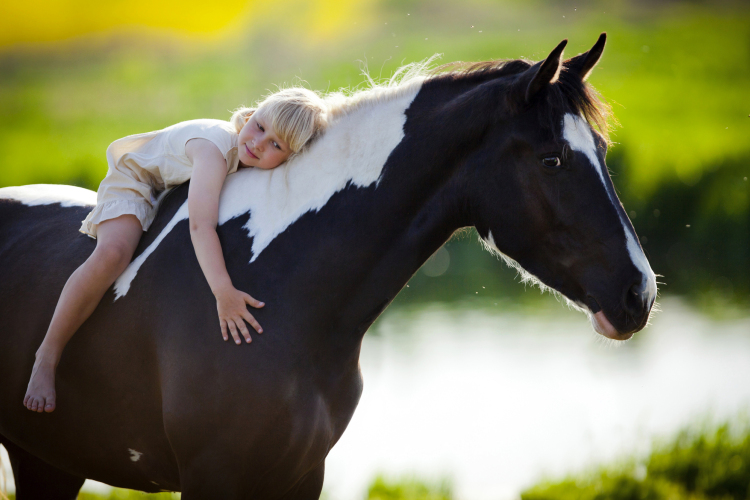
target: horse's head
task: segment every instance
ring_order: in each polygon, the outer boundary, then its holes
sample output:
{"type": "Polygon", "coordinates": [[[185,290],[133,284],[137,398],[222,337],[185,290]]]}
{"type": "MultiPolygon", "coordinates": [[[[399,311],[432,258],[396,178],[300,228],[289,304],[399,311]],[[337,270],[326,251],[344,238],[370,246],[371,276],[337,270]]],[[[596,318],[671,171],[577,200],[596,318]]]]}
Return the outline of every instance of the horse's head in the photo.
{"type": "Polygon", "coordinates": [[[585,81],[602,54],[606,37],[602,35],[590,51],[565,61],[561,57],[566,41],[558,45],[544,61],[534,64],[515,61],[517,68],[499,78],[486,80],[453,100],[450,106],[484,103],[478,113],[493,114],[488,124],[484,119],[484,128],[470,158],[464,164],[462,177],[468,185],[472,221],[483,239],[513,265],[517,262],[527,277],[534,277],[589,312],[596,331],[610,338],[624,340],[646,325],[656,294],[656,281],[633,227],[617,196],[606,166],[606,109],[585,81]],[[590,123],[598,124],[599,131],[591,127],[590,123]]]}

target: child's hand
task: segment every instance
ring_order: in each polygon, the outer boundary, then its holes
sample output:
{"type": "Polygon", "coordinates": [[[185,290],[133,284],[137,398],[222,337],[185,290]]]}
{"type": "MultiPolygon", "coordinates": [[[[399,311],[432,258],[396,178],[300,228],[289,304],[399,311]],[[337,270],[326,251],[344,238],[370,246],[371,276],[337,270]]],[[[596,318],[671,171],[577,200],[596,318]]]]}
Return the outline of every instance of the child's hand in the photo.
{"type": "Polygon", "coordinates": [[[228,329],[235,341],[235,343],[239,345],[241,341],[238,331],[241,332],[247,343],[251,343],[251,338],[245,322],[249,323],[259,334],[262,333],[262,328],[248,310],[247,305],[259,308],[264,306],[264,303],[255,299],[248,294],[232,287],[228,287],[216,294],[218,312],[223,340],[228,340],[228,329]]]}

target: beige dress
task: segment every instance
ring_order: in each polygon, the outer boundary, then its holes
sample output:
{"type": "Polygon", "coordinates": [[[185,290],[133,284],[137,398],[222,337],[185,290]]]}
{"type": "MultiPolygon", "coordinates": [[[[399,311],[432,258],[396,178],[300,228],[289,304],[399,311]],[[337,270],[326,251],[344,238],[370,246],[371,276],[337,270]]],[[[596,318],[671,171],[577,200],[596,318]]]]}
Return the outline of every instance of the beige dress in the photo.
{"type": "Polygon", "coordinates": [[[200,119],[182,122],[158,131],[128,136],[112,143],[107,150],[108,172],[98,188],[96,205],[83,222],[80,231],[95,238],[97,223],[126,214],[134,214],[140,221],[145,232],[151,224],[156,214],[158,194],[168,188],[185,182],[191,178],[192,164],[185,152],[186,143],[191,139],[200,138],[209,140],[217,146],[226,161],[228,174],[234,173],[239,166],[238,148],[238,135],[231,123],[222,120],[200,119]]]}

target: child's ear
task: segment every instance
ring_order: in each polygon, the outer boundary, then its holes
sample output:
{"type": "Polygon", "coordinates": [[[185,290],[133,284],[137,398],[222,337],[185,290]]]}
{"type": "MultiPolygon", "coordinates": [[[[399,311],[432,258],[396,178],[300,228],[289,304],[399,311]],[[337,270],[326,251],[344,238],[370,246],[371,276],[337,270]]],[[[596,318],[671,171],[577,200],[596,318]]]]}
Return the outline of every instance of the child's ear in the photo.
{"type": "Polygon", "coordinates": [[[250,109],[252,110],[248,110],[246,115],[244,117],[244,123],[247,123],[256,110],[254,109],[250,109]]]}

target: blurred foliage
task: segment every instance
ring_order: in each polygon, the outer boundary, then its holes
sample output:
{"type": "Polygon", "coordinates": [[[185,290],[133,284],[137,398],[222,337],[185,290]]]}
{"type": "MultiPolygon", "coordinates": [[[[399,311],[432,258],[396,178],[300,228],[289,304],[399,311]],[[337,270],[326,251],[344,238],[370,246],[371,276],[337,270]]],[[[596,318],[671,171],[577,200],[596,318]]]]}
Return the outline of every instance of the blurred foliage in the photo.
{"type": "MultiPolygon", "coordinates": [[[[77,500],[174,500],[181,498],[180,493],[156,493],[150,494],[137,491],[117,488],[113,488],[112,490],[105,494],[96,493],[84,491],[78,494],[77,500]]],[[[8,494],[9,500],[15,500],[15,494],[8,494]]]]}
{"type": "Polygon", "coordinates": [[[750,427],[745,419],[742,423],[726,424],[714,428],[690,429],[681,432],[671,441],[656,444],[651,454],[646,459],[607,466],[593,472],[567,478],[561,481],[545,481],[521,493],[521,500],[602,500],[606,499],[623,500],[747,500],[750,496],[750,427]]]}
{"type": "Polygon", "coordinates": [[[454,498],[451,485],[448,481],[443,481],[437,484],[432,484],[421,481],[415,478],[408,478],[395,481],[389,481],[381,476],[377,476],[369,487],[366,498],[368,500],[451,500],[454,498]]]}
{"type": "Polygon", "coordinates": [[[724,159],[705,171],[697,183],[687,186],[677,179],[661,183],[652,195],[647,198],[624,193],[622,200],[630,215],[653,269],[664,276],[658,280],[667,283],[662,288],[663,292],[699,292],[701,301],[708,309],[722,302],[746,302],[750,294],[750,180],[750,154],[741,157],[724,159]]]}
{"type": "Polygon", "coordinates": [[[191,34],[205,34],[226,28],[234,16],[243,12],[248,2],[244,0],[221,0],[213,4],[215,8],[210,10],[200,8],[203,3],[198,0],[165,1],[139,0],[100,2],[93,0],[45,0],[38,3],[44,7],[44,15],[22,2],[3,2],[0,6],[0,46],[23,42],[47,42],[134,25],[146,27],[177,30],[191,34]]]}
{"type": "MultiPolygon", "coordinates": [[[[201,117],[228,119],[233,108],[256,101],[276,84],[299,83],[325,91],[363,84],[359,61],[364,61],[373,77],[390,75],[398,66],[443,52],[443,61],[525,57],[540,60],[563,38],[569,38],[568,56],[588,49],[602,30],[609,33],[606,53],[589,80],[613,103],[617,120],[608,161],[615,183],[656,273],[662,274],[666,292],[691,295],[703,304],[750,301],[750,181],[750,53],[750,3],[736,1],[576,2],[469,0],[460,3],[447,0],[335,0],[263,2],[224,0],[207,5],[176,4],[172,1],[95,3],[88,0],[43,0],[40,5],[50,14],[43,20],[25,4],[5,2],[0,8],[0,186],[36,183],[69,183],[95,189],[106,172],[105,149],[110,142],[126,135],[163,128],[179,121],[201,117]]],[[[523,290],[508,280],[511,275],[469,237],[449,242],[449,267],[416,275],[398,302],[516,296],[523,290]]]]}
{"type": "Polygon", "coordinates": [[[153,36],[163,32],[180,37],[192,38],[205,42],[228,40],[247,30],[253,30],[273,22],[286,23],[304,31],[313,38],[325,39],[336,38],[351,30],[353,17],[364,15],[372,0],[319,0],[312,2],[297,0],[277,0],[271,3],[254,0],[220,0],[208,3],[198,0],[113,0],[106,2],[91,0],[42,0],[34,5],[44,9],[44,15],[39,15],[39,9],[33,9],[23,2],[0,2],[0,47],[21,44],[35,44],[64,41],[70,38],[115,32],[126,33],[132,36],[153,36]]]}

